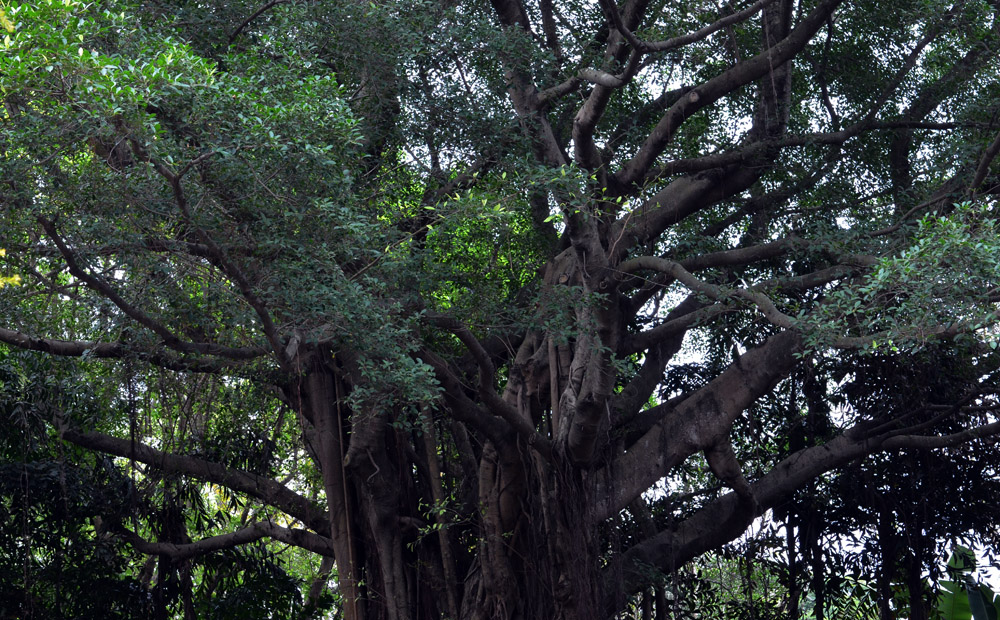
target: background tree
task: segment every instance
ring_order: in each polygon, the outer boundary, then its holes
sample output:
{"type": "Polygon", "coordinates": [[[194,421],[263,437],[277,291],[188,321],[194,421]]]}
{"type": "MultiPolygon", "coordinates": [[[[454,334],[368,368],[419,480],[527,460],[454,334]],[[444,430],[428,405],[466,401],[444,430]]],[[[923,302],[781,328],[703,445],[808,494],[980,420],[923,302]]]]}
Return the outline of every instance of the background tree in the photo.
{"type": "MultiPolygon", "coordinates": [[[[337,613],[345,618],[612,618],[637,603],[648,614],[670,611],[663,584],[696,558],[738,537],[758,517],[775,508],[805,539],[789,544],[820,585],[823,565],[804,518],[822,529],[830,515],[803,505],[827,474],[850,464],[869,474],[867,516],[884,515],[882,542],[920,526],[904,520],[903,496],[884,498],[888,462],[943,479],[996,476],[995,465],[954,465],[996,451],[996,293],[1000,280],[996,210],[998,6],[985,1],[899,3],[770,0],[721,6],[696,2],[455,2],[81,3],[26,2],[3,8],[0,248],[21,285],[0,289],[0,336],[9,359],[19,349],[62,358],[60,381],[81,394],[79,407],[39,379],[37,356],[10,376],[24,435],[44,448],[7,452],[5,511],[36,487],[44,500],[19,505],[22,526],[6,566],[22,562],[27,579],[6,575],[21,615],[63,613],[32,570],[38,560],[71,544],[106,545],[122,564],[111,585],[124,597],[134,587],[157,617],[221,614],[291,617],[324,607],[325,584],[335,566],[337,613]],[[911,364],[932,369],[941,359],[962,372],[934,384],[900,380],[911,364]],[[30,462],[81,481],[37,487],[30,462]],[[43,524],[60,499],[75,515],[63,531],[43,524]],[[861,374],[876,357],[894,369],[861,374]],[[38,530],[48,538],[42,547],[27,544],[38,530]]],[[[931,547],[912,547],[911,573],[931,547]]]]}

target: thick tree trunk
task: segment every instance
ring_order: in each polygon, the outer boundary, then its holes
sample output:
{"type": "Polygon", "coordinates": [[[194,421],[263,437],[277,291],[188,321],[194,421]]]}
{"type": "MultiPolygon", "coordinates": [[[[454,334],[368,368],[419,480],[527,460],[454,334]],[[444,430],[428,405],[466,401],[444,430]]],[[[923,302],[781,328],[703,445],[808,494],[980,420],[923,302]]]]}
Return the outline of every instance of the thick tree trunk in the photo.
{"type": "Polygon", "coordinates": [[[430,411],[425,407],[422,411],[422,429],[432,496],[434,503],[435,524],[438,528],[438,537],[442,567],[442,576],[446,599],[448,617],[459,618],[459,599],[457,590],[459,582],[455,572],[455,562],[451,542],[442,510],[447,500],[441,481],[442,472],[437,454],[437,444],[434,426],[430,411]]]}
{"type": "Polygon", "coordinates": [[[411,620],[415,598],[408,580],[400,521],[401,489],[404,484],[400,467],[407,461],[399,453],[385,411],[354,412],[350,447],[344,459],[344,467],[352,474],[351,478],[357,487],[366,534],[367,570],[369,596],[381,599],[382,612],[376,617],[388,620],[411,620]]]}
{"type": "MultiPolygon", "coordinates": [[[[893,512],[880,505],[877,524],[881,554],[877,585],[880,616],[881,620],[892,620],[896,617],[891,607],[892,595],[890,585],[892,580],[895,576],[896,546],[897,541],[895,531],[893,512]]],[[[879,499],[879,504],[883,503],[879,499]]]]}
{"type": "Polygon", "coordinates": [[[306,417],[313,425],[318,442],[316,453],[327,499],[331,536],[333,541],[339,586],[343,602],[344,620],[365,620],[364,608],[359,586],[358,566],[355,554],[353,533],[351,525],[352,509],[344,466],[343,431],[335,379],[331,371],[321,362],[317,362],[307,373],[304,381],[306,392],[305,404],[307,408],[306,417]]]}
{"type": "Polygon", "coordinates": [[[505,458],[491,445],[484,452],[480,479],[482,514],[482,535],[479,546],[478,569],[475,578],[467,581],[461,618],[483,619],[551,618],[558,620],[597,620],[600,616],[598,581],[599,558],[589,509],[587,483],[580,471],[567,463],[562,468],[538,457],[517,458],[525,454],[523,446],[518,447],[513,458],[505,458]],[[517,497],[511,493],[515,488],[521,491],[517,497]]]}
{"type": "Polygon", "coordinates": [[[911,548],[907,553],[905,558],[906,570],[906,582],[910,603],[910,620],[928,620],[929,607],[926,603],[925,583],[922,575],[923,567],[923,555],[925,542],[921,531],[910,531],[910,538],[911,548]]]}

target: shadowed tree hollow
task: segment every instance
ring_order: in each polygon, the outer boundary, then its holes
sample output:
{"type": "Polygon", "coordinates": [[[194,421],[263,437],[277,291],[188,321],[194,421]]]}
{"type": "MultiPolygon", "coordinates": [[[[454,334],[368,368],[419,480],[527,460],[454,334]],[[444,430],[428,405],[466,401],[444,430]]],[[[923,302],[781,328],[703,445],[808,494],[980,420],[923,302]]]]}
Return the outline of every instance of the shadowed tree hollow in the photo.
{"type": "MultiPolygon", "coordinates": [[[[996,452],[1000,237],[996,199],[1000,142],[1000,6],[993,2],[537,0],[388,2],[76,2],[9,4],[0,14],[5,48],[0,61],[0,349],[7,430],[3,445],[4,498],[12,550],[1,563],[14,615],[69,613],[77,595],[44,590],[46,562],[77,562],[66,540],[113,550],[131,584],[114,595],[155,618],[223,616],[223,607],[253,618],[328,612],[346,620],[665,618],[683,602],[677,576],[701,556],[737,539],[763,514],[789,525],[786,617],[796,617],[804,590],[823,614],[822,570],[800,499],[849,465],[873,480],[880,462],[931,473],[996,452]],[[27,507],[80,521],[50,540],[27,507]],[[272,602],[258,616],[249,591],[272,602]]],[[[872,491],[870,510],[887,554],[900,504],[872,491]]],[[[914,551],[909,594],[918,601],[924,551],[914,551]]],[[[824,501],[850,503],[848,486],[830,486],[824,501]]],[[[995,462],[966,475],[996,476],[995,462]]]]}

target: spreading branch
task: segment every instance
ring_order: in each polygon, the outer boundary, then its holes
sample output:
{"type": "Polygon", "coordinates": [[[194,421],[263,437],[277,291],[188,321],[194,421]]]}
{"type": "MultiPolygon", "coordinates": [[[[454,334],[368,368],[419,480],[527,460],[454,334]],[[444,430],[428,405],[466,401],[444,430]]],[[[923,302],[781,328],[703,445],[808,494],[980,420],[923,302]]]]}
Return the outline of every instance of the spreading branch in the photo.
{"type": "Polygon", "coordinates": [[[776,0],[761,0],[742,10],[724,17],[694,32],[664,40],[649,42],[645,42],[638,39],[625,24],[613,0],[601,0],[600,4],[611,19],[614,28],[620,32],[633,48],[643,53],[663,52],[685,46],[704,39],[718,31],[748,19],[776,0]]]}
{"type": "Polygon", "coordinates": [[[269,10],[278,5],[287,3],[290,0],[270,0],[253,13],[247,18],[229,35],[228,44],[232,45],[235,41],[252,22],[269,10]]]}
{"type": "Polygon", "coordinates": [[[765,394],[792,369],[796,361],[795,354],[801,348],[801,338],[796,331],[785,331],[772,336],[761,345],[750,350],[709,383],[678,404],[671,413],[647,432],[604,470],[605,479],[595,507],[594,518],[599,521],[616,514],[673,468],[695,453],[711,447],[726,439],[735,420],[753,402],[765,394]]]}
{"type": "Polygon", "coordinates": [[[200,343],[187,341],[179,337],[167,327],[127,301],[112,288],[110,284],[88,272],[79,262],[76,256],[56,229],[55,222],[39,215],[38,220],[63,257],[71,274],[82,281],[89,287],[109,300],[125,314],[160,337],[166,346],[183,353],[194,353],[219,356],[235,360],[245,360],[259,357],[262,352],[257,348],[227,347],[216,343],[204,342],[200,343]]]}
{"type": "Polygon", "coordinates": [[[618,187],[627,187],[642,180],[657,157],[670,141],[683,122],[697,112],[731,92],[755,81],[787,62],[803,49],[843,0],[824,0],[792,30],[787,37],[772,47],[757,55],[738,64],[719,75],[694,88],[670,107],[657,124],[638,151],[614,176],[618,187]]]}
{"type": "MultiPolygon", "coordinates": [[[[786,499],[790,493],[822,474],[855,460],[880,451],[915,449],[938,449],[959,445],[1000,434],[1000,421],[942,436],[904,435],[882,440],[867,436],[863,425],[852,428],[822,445],[803,449],[789,456],[758,480],[751,484],[752,491],[759,503],[760,512],[777,505],[786,499]]],[[[677,526],[638,543],[623,553],[620,563],[610,564],[625,573],[626,593],[633,593],[648,583],[650,566],[668,571],[711,549],[716,548],[738,537],[757,515],[746,513],[745,506],[733,492],[709,503],[677,526]]]]}
{"type": "MultiPolygon", "coordinates": [[[[21,332],[0,327],[0,342],[23,349],[36,351],[69,357],[91,357],[105,359],[117,359],[134,358],[146,361],[153,365],[170,370],[218,374],[229,371],[237,372],[241,364],[220,359],[190,358],[173,355],[161,350],[147,351],[130,348],[126,343],[52,339],[31,336],[21,332]]],[[[265,355],[266,351],[261,350],[259,355],[265,355]]]]}
{"type": "Polygon", "coordinates": [[[136,441],[127,440],[96,432],[82,432],[63,427],[60,431],[60,438],[84,448],[135,460],[156,468],[164,472],[184,474],[200,480],[214,483],[251,496],[279,509],[321,534],[328,535],[330,526],[326,514],[306,498],[291,490],[273,479],[228,467],[212,461],[192,456],[175,454],[156,449],[136,441]]]}
{"type": "Polygon", "coordinates": [[[969,185],[969,190],[973,192],[979,188],[985,180],[991,165],[994,160],[1000,152],[1000,132],[995,138],[985,151],[979,161],[973,179],[969,185]]]}
{"type": "Polygon", "coordinates": [[[168,183],[173,193],[175,202],[185,223],[196,232],[210,252],[209,260],[221,271],[235,282],[244,298],[258,316],[265,335],[280,363],[290,370],[278,331],[263,300],[259,297],[243,271],[233,263],[225,252],[206,231],[195,223],[191,215],[182,184],[183,177],[196,163],[206,160],[216,153],[208,152],[188,163],[178,172],[174,172],[162,162],[153,161],[154,168],[168,183]]]}
{"type": "Polygon", "coordinates": [[[673,175],[686,174],[736,165],[756,165],[763,156],[773,157],[774,150],[795,147],[821,145],[840,145],[853,138],[872,131],[890,131],[902,129],[917,129],[933,131],[943,131],[954,130],[962,125],[952,122],[894,121],[881,122],[865,121],[837,131],[788,136],[776,139],[755,141],[734,150],[697,157],[670,161],[650,171],[645,180],[650,183],[673,175]]]}
{"type": "Polygon", "coordinates": [[[652,269],[667,274],[683,284],[693,292],[700,293],[715,301],[725,301],[731,298],[739,298],[750,302],[755,305],[769,322],[778,327],[785,329],[793,328],[796,323],[794,318],[781,312],[775,305],[771,299],[753,287],[742,288],[729,290],[724,287],[711,284],[697,278],[683,267],[680,263],[657,257],[644,256],[632,259],[620,265],[620,271],[627,273],[640,269],[652,269]]]}
{"type": "Polygon", "coordinates": [[[259,521],[233,532],[206,538],[190,543],[151,542],[146,540],[127,528],[122,527],[114,532],[140,552],[151,555],[166,556],[175,561],[185,560],[217,551],[243,545],[267,537],[327,557],[333,556],[333,544],[330,539],[302,529],[286,528],[269,521],[259,521]]]}

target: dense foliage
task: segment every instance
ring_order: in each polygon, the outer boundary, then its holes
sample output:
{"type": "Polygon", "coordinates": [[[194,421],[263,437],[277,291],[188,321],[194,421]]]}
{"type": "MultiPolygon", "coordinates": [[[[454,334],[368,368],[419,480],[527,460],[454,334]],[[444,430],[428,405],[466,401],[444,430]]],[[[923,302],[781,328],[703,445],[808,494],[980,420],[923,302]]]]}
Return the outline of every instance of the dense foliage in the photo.
{"type": "Polygon", "coordinates": [[[223,2],[37,0],[0,7],[0,616],[30,618],[558,618],[963,618],[996,612],[966,546],[990,563],[1000,529],[999,258],[1000,5],[983,0],[899,2],[642,0],[223,2]]]}

